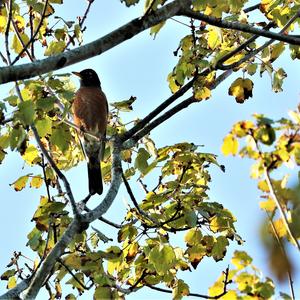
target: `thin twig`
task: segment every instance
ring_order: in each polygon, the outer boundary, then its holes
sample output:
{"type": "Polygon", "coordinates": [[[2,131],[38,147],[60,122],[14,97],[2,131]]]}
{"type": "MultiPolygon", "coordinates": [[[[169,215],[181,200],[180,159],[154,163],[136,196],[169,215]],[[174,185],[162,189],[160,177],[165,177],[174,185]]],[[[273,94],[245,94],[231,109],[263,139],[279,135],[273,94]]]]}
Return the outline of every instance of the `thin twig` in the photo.
{"type": "Polygon", "coordinates": [[[283,223],[286,228],[287,232],[288,232],[291,239],[298,249],[299,252],[300,250],[300,246],[298,241],[296,237],[292,232],[286,215],[278,197],[276,193],[268,171],[266,166],[264,163],[264,174],[270,193],[279,211],[283,221],[283,223]]]}
{"type": "MultiPolygon", "coordinates": [[[[228,54],[221,58],[218,62],[216,66],[218,69],[225,70],[233,69],[252,58],[253,57],[267,47],[273,43],[276,39],[272,39],[263,44],[263,45],[252,51],[248,54],[246,55],[240,60],[236,62],[229,65],[224,65],[223,63],[231,57],[242,50],[250,43],[260,36],[261,35],[257,34],[248,39],[247,41],[228,54]]],[[[300,9],[298,12],[293,15],[293,16],[287,23],[280,31],[279,34],[284,34],[285,31],[295,22],[298,17],[299,19],[300,9]]],[[[269,29],[274,24],[271,22],[263,29],[269,29]]]]}
{"type": "Polygon", "coordinates": [[[262,157],[262,152],[255,137],[254,138],[253,134],[250,135],[254,141],[256,147],[262,161],[263,165],[264,176],[268,186],[270,193],[271,196],[274,201],[279,212],[282,218],[283,223],[292,241],[296,246],[299,252],[300,250],[300,246],[298,241],[294,234],[292,232],[286,215],[278,197],[276,193],[271,179],[270,176],[268,168],[262,157]]]}
{"type": "Polygon", "coordinates": [[[51,201],[51,197],[50,192],[49,185],[46,174],[46,169],[45,171],[46,166],[44,156],[42,153],[41,158],[42,156],[42,161],[41,166],[43,170],[43,174],[44,182],[46,186],[47,193],[49,201],[51,201]]]}
{"type": "MultiPolygon", "coordinates": [[[[281,240],[275,227],[272,219],[270,215],[267,213],[271,226],[275,236],[277,242],[280,248],[283,255],[288,262],[288,257],[283,244],[281,240]]],[[[293,281],[291,271],[288,267],[287,272],[288,278],[291,294],[291,299],[294,300],[295,300],[295,294],[293,285],[293,281]]]]}
{"type": "Polygon", "coordinates": [[[140,130],[154,118],[166,108],[192,88],[195,81],[195,79],[193,79],[183,86],[176,92],[163,102],[156,108],[140,121],[132,128],[131,129],[120,136],[121,141],[125,141],[132,137],[132,136],[140,130]]]}
{"type": "MultiPolygon", "coordinates": [[[[40,21],[35,31],[28,42],[25,45],[21,38],[20,40],[22,44],[23,48],[18,55],[11,64],[12,65],[13,65],[20,59],[24,52],[26,52],[33,62],[34,60],[34,55],[32,51],[32,55],[29,53],[28,48],[31,44],[33,44],[36,37],[40,30],[44,20],[46,14],[48,3],[49,0],[45,0],[45,2],[41,17],[40,21]]],[[[17,36],[19,36],[18,33],[17,36]]]]}
{"type": "Polygon", "coordinates": [[[68,272],[79,285],[85,290],[89,290],[93,287],[94,283],[93,283],[89,286],[87,286],[79,280],[76,276],[77,275],[74,275],[71,269],[59,258],[57,260],[68,272]]]}
{"type": "Polygon", "coordinates": [[[5,44],[7,60],[9,65],[11,64],[11,60],[9,48],[9,34],[10,26],[12,19],[12,0],[9,0],[6,4],[6,9],[8,13],[8,18],[5,33],[5,44]]]}

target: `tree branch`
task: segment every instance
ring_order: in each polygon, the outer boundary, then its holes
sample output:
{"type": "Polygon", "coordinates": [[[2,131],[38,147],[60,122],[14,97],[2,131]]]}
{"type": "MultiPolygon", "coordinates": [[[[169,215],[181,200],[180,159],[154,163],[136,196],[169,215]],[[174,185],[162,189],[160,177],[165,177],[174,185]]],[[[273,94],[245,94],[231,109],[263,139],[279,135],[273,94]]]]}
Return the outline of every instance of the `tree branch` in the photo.
{"type": "Polygon", "coordinates": [[[191,80],[172,95],[162,103],[145,117],[140,121],[132,128],[128,131],[121,135],[120,140],[125,141],[130,138],[136,133],[140,130],[154,118],[166,108],[170,105],[180,97],[185,94],[188,90],[192,88],[195,81],[195,77],[191,80]]]}
{"type": "MultiPolygon", "coordinates": [[[[229,65],[224,65],[224,62],[234,55],[241,51],[242,50],[249,44],[259,37],[259,35],[255,35],[250,38],[244,43],[228,54],[223,57],[217,62],[216,67],[219,69],[224,70],[228,70],[233,69],[243,63],[247,61],[254,56],[270,45],[276,40],[272,39],[268,41],[261,46],[252,51],[240,60],[236,62],[229,65]]],[[[287,23],[280,31],[279,33],[282,34],[290,27],[292,23],[294,23],[299,16],[299,12],[297,12],[287,23]]],[[[270,28],[274,24],[271,22],[263,29],[265,30],[270,28]]]]}
{"type": "Polygon", "coordinates": [[[149,28],[162,22],[179,13],[180,9],[191,4],[191,0],[174,0],[174,1],[151,13],[143,18],[137,18],[106,35],[90,43],[76,48],[64,53],[30,63],[8,67],[0,67],[0,84],[18,80],[31,78],[38,75],[44,74],[48,72],[60,69],[101,54],[149,28]]]}
{"type": "MultiPolygon", "coordinates": [[[[209,16],[199,12],[196,12],[188,8],[183,8],[180,12],[181,15],[196,19],[217,27],[222,28],[228,29],[232,29],[243,32],[250,33],[264,37],[296,45],[300,45],[300,38],[295,36],[282,34],[283,33],[276,33],[261,29],[257,28],[247,24],[243,24],[239,22],[230,22],[225,20],[221,20],[218,18],[211,16],[209,16]]],[[[298,19],[300,14],[300,10],[296,14],[298,19]]]]}

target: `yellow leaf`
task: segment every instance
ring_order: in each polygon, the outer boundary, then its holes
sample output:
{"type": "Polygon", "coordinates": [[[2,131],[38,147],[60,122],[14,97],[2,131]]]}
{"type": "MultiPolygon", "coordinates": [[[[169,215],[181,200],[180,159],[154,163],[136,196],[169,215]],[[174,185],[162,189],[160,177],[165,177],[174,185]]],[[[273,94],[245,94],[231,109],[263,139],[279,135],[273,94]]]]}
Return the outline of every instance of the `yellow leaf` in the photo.
{"type": "Polygon", "coordinates": [[[237,103],[244,103],[244,101],[250,97],[252,97],[253,82],[249,79],[237,78],[231,85],[228,92],[229,94],[235,97],[237,103]]]}
{"type": "Polygon", "coordinates": [[[26,163],[30,165],[34,164],[35,163],[40,160],[39,153],[39,152],[35,146],[31,144],[26,148],[26,149],[25,153],[22,156],[26,163]]]}
{"type": "Polygon", "coordinates": [[[17,27],[19,32],[23,31],[23,30],[25,27],[25,21],[23,17],[21,16],[16,16],[14,19],[14,21],[17,27]]]}
{"type": "Polygon", "coordinates": [[[7,288],[10,289],[14,288],[16,285],[16,281],[17,283],[15,276],[11,276],[13,277],[10,277],[8,281],[7,288]]]}
{"type": "Polygon", "coordinates": [[[224,138],[222,147],[221,148],[222,153],[226,156],[231,154],[232,155],[236,155],[238,152],[238,146],[239,148],[238,140],[231,134],[229,134],[224,138]]]}
{"type": "Polygon", "coordinates": [[[287,235],[287,230],[285,224],[284,224],[282,219],[277,219],[279,220],[273,221],[273,222],[275,229],[279,237],[281,238],[287,235]]]}
{"type": "Polygon", "coordinates": [[[209,29],[208,36],[207,40],[209,48],[211,48],[213,50],[220,46],[222,42],[221,39],[222,38],[221,31],[219,28],[212,26],[210,26],[209,29]]]}
{"type": "Polygon", "coordinates": [[[16,181],[9,185],[13,186],[16,191],[20,191],[25,188],[29,176],[27,175],[19,177],[16,181]]]}
{"type": "Polygon", "coordinates": [[[4,32],[6,28],[7,17],[5,16],[0,16],[0,32],[4,32]]]}
{"type": "MultiPolygon", "coordinates": [[[[11,46],[11,50],[12,48],[15,52],[15,53],[19,54],[23,49],[23,47],[16,34],[13,37],[12,45],[11,46]]],[[[20,33],[20,37],[25,45],[29,42],[29,37],[24,33],[20,33]]]]}
{"type": "Polygon", "coordinates": [[[43,179],[39,176],[34,176],[36,177],[33,177],[30,183],[30,187],[33,188],[39,188],[41,187],[43,183],[43,179]]]}
{"type": "Polygon", "coordinates": [[[274,201],[269,196],[268,200],[259,202],[260,208],[266,211],[271,213],[276,209],[276,205],[274,201]]]}
{"type": "Polygon", "coordinates": [[[198,100],[206,100],[210,98],[211,96],[211,90],[206,87],[200,87],[202,88],[198,88],[195,90],[194,97],[198,100]]]}

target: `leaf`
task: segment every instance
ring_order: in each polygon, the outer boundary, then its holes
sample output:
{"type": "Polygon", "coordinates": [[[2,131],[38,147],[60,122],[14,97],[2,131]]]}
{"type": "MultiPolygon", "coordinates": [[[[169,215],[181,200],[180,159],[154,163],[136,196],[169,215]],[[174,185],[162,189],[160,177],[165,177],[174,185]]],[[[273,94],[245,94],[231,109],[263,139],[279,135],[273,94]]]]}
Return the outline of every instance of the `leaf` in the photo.
{"type": "Polygon", "coordinates": [[[277,233],[280,238],[287,236],[287,229],[282,219],[280,217],[280,219],[273,221],[273,224],[277,233]]]}
{"type": "Polygon", "coordinates": [[[44,55],[46,56],[50,56],[55,55],[60,53],[64,50],[66,45],[65,41],[51,41],[47,48],[46,49],[44,55]]]}
{"type": "Polygon", "coordinates": [[[238,140],[231,134],[229,134],[224,138],[223,143],[221,149],[222,152],[225,156],[230,155],[235,155],[238,153],[238,149],[239,145],[238,140]]]}
{"type": "Polygon", "coordinates": [[[150,157],[150,156],[149,152],[145,149],[144,148],[140,148],[138,151],[137,157],[136,157],[134,165],[142,174],[146,174],[146,170],[148,166],[148,162],[147,161],[150,157]]]}
{"type": "Polygon", "coordinates": [[[223,260],[224,256],[226,255],[227,247],[229,244],[229,243],[226,237],[223,236],[219,236],[213,247],[211,254],[216,262],[223,260]]]}
{"type": "Polygon", "coordinates": [[[198,265],[203,258],[203,257],[207,255],[207,249],[202,245],[198,244],[188,248],[186,252],[187,255],[190,262],[194,269],[196,269],[198,265]]]}
{"type": "Polygon", "coordinates": [[[51,119],[47,118],[43,118],[45,119],[37,120],[35,123],[36,128],[40,137],[45,137],[47,135],[51,135],[52,133],[52,123],[51,119]]]}
{"type": "Polygon", "coordinates": [[[174,288],[173,289],[172,293],[173,297],[173,299],[180,299],[184,296],[188,296],[190,292],[189,287],[182,279],[179,279],[176,283],[174,288]]]}
{"type": "Polygon", "coordinates": [[[233,259],[232,257],[231,263],[239,270],[240,270],[248,266],[252,263],[252,258],[244,251],[235,251],[234,254],[233,259]]]}
{"type": "Polygon", "coordinates": [[[154,37],[155,40],[156,36],[161,29],[165,24],[166,22],[164,21],[162,22],[161,22],[156,25],[151,27],[150,34],[151,35],[155,36],[154,37]]]}
{"type": "Polygon", "coordinates": [[[52,129],[52,134],[50,138],[51,143],[55,145],[63,152],[64,152],[68,149],[70,140],[71,138],[71,133],[69,129],[65,126],[64,125],[60,125],[59,127],[52,129]]]}
{"type": "Polygon", "coordinates": [[[27,164],[31,165],[35,164],[41,160],[38,149],[33,145],[31,144],[29,144],[24,153],[22,156],[22,157],[27,164]]]}
{"type": "Polygon", "coordinates": [[[237,103],[244,103],[244,101],[250,97],[252,97],[253,83],[250,79],[247,79],[239,78],[235,80],[231,85],[228,92],[229,94],[235,97],[237,103]]]}
{"type": "Polygon", "coordinates": [[[93,297],[94,300],[103,299],[117,299],[118,297],[117,298],[113,297],[112,289],[110,287],[98,286],[95,290],[93,297]]]}
{"type": "Polygon", "coordinates": [[[191,246],[195,245],[200,244],[202,238],[202,234],[201,231],[197,228],[192,228],[185,234],[184,241],[186,242],[187,246],[191,246]]]}
{"type": "Polygon", "coordinates": [[[17,271],[14,269],[10,269],[6,271],[1,275],[0,279],[3,280],[7,280],[11,277],[15,275],[17,271]]]}
{"type": "Polygon", "coordinates": [[[268,200],[259,202],[259,204],[260,208],[268,212],[273,213],[276,208],[276,204],[272,198],[270,197],[269,196],[268,200]]]}
{"type": "Polygon", "coordinates": [[[275,93],[283,91],[282,86],[284,78],[288,77],[287,76],[286,72],[281,68],[278,69],[278,70],[273,73],[272,88],[275,93]]]}
{"type": "Polygon", "coordinates": [[[20,191],[25,188],[26,185],[29,177],[29,175],[27,175],[19,177],[16,181],[10,184],[11,187],[12,185],[15,190],[16,191],[20,191]]]}
{"type": "MultiPolygon", "coordinates": [[[[12,49],[18,54],[23,50],[23,46],[19,40],[16,34],[14,34],[13,39],[11,46],[11,50],[12,49]]],[[[25,45],[29,42],[29,37],[24,33],[20,33],[20,37],[25,45]]],[[[24,52],[23,57],[25,54],[24,52]]]]}
{"type": "Polygon", "coordinates": [[[222,42],[222,32],[219,28],[214,26],[210,26],[209,29],[207,40],[208,45],[210,49],[214,50],[220,46],[222,42]]]}
{"type": "Polygon", "coordinates": [[[33,188],[40,188],[42,186],[43,182],[43,178],[40,176],[34,176],[31,181],[30,183],[30,187],[33,188]]]}
{"type": "Polygon", "coordinates": [[[59,4],[63,4],[63,0],[49,0],[50,3],[59,4]]]}
{"type": "Polygon", "coordinates": [[[110,103],[111,106],[121,111],[128,112],[133,110],[132,105],[136,100],[136,97],[132,96],[127,100],[116,102],[110,103]]]}
{"type": "Polygon", "coordinates": [[[172,247],[168,245],[158,245],[151,249],[151,250],[149,254],[149,263],[152,263],[156,271],[159,275],[164,275],[171,268],[175,265],[176,260],[176,256],[174,251],[172,247]]]}
{"type": "Polygon", "coordinates": [[[25,102],[20,102],[18,105],[19,110],[17,113],[17,115],[24,125],[31,125],[34,119],[35,113],[35,106],[33,102],[31,101],[23,101],[25,102]]]}
{"type": "Polygon", "coordinates": [[[11,289],[15,287],[17,283],[16,277],[14,276],[13,276],[9,278],[7,286],[8,289],[11,289]]]}
{"type": "Polygon", "coordinates": [[[137,4],[139,1],[140,0],[121,0],[121,2],[125,2],[125,3],[127,7],[137,4]]]}
{"type": "Polygon", "coordinates": [[[204,86],[200,87],[195,88],[194,93],[195,100],[196,99],[201,101],[202,100],[206,100],[210,98],[211,96],[211,90],[208,88],[204,86]]]}

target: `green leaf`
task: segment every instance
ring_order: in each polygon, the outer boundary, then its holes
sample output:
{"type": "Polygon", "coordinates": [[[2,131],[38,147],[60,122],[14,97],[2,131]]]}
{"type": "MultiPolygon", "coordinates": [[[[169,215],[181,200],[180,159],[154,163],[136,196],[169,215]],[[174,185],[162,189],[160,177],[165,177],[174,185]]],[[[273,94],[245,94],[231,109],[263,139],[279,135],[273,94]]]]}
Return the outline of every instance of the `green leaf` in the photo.
{"type": "Polygon", "coordinates": [[[63,4],[63,0],[49,0],[50,3],[59,4],[63,4]]]}
{"type": "Polygon", "coordinates": [[[132,105],[135,102],[136,98],[137,97],[132,96],[127,100],[116,102],[110,103],[111,106],[121,111],[128,112],[133,110],[132,105]]]}
{"type": "Polygon", "coordinates": [[[188,296],[190,292],[189,287],[183,280],[179,279],[176,283],[174,288],[173,289],[172,293],[173,297],[174,300],[177,299],[182,299],[183,296],[188,296]]]}
{"type": "Polygon", "coordinates": [[[229,244],[229,243],[226,237],[222,236],[219,236],[216,241],[213,247],[212,252],[211,254],[216,262],[222,260],[223,260],[224,256],[226,255],[227,247],[229,244]]]}
{"type": "Polygon", "coordinates": [[[139,1],[140,0],[121,0],[121,2],[125,2],[125,3],[127,7],[137,4],[139,1]]]}
{"type": "Polygon", "coordinates": [[[71,139],[71,135],[70,131],[66,126],[62,125],[58,127],[53,129],[52,130],[52,134],[50,139],[52,144],[56,145],[62,152],[64,152],[68,149],[70,140],[71,139]]]}
{"type": "Polygon", "coordinates": [[[48,97],[46,98],[41,98],[37,99],[36,104],[37,109],[41,109],[42,111],[47,112],[51,111],[54,107],[55,101],[56,101],[54,97],[48,97]]]}
{"type": "Polygon", "coordinates": [[[244,251],[235,251],[234,254],[233,259],[232,257],[231,263],[239,270],[240,270],[248,266],[252,263],[252,258],[244,251]]]}
{"type": "Polygon", "coordinates": [[[200,244],[202,238],[202,234],[200,230],[197,228],[192,228],[186,233],[184,239],[187,245],[187,246],[191,246],[195,245],[200,244]]]}
{"type": "Polygon", "coordinates": [[[151,27],[150,34],[151,35],[155,36],[154,37],[155,40],[156,36],[163,26],[164,26],[166,22],[164,21],[156,25],[151,27]]]}
{"type": "Polygon", "coordinates": [[[35,113],[35,106],[33,102],[31,101],[23,101],[25,102],[20,102],[18,105],[19,110],[17,113],[17,115],[24,125],[31,125],[34,119],[35,113]]]}
{"type": "Polygon", "coordinates": [[[36,128],[40,137],[44,137],[49,134],[50,136],[52,133],[52,123],[51,119],[47,118],[43,118],[45,119],[37,120],[35,124],[36,126],[36,128]]]}
{"type": "Polygon", "coordinates": [[[11,277],[15,275],[17,271],[14,269],[10,269],[6,271],[1,275],[0,279],[3,280],[7,280],[11,277]]]}
{"type": "Polygon", "coordinates": [[[272,88],[275,93],[284,91],[283,90],[282,88],[283,82],[283,81],[287,76],[286,72],[281,68],[278,69],[278,70],[273,73],[272,88]]]}
{"type": "Polygon", "coordinates": [[[134,165],[142,174],[146,174],[146,169],[148,168],[148,164],[147,160],[151,157],[150,156],[149,152],[144,149],[145,148],[140,148],[138,151],[137,157],[136,157],[134,165]]]}
{"type": "Polygon", "coordinates": [[[65,41],[51,41],[46,50],[45,51],[44,55],[46,56],[50,56],[55,55],[60,53],[64,50],[66,45],[65,41]]]}
{"type": "Polygon", "coordinates": [[[151,249],[151,250],[149,254],[149,263],[152,263],[155,269],[159,275],[164,275],[171,268],[175,265],[176,261],[176,256],[174,251],[172,247],[168,245],[158,245],[151,249]]]}

